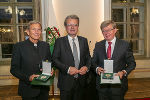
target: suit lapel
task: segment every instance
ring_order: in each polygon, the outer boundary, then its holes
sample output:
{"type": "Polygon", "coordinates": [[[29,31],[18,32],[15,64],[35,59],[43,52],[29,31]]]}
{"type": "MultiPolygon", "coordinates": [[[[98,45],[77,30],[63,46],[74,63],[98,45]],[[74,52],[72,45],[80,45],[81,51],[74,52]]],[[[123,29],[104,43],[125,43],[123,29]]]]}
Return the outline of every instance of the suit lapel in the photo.
{"type": "Polygon", "coordinates": [[[105,43],[106,45],[106,40],[104,40],[102,44],[102,48],[101,46],[102,50],[102,51],[104,55],[105,59],[107,59],[106,48],[105,43]]]}
{"type": "Polygon", "coordinates": [[[81,59],[83,52],[82,52],[84,45],[83,47],[83,42],[81,38],[82,37],[77,36],[78,38],[79,45],[80,53],[80,62],[82,58],[81,59]]]}
{"type": "Polygon", "coordinates": [[[112,58],[113,59],[115,59],[115,56],[117,56],[117,52],[119,52],[117,50],[119,46],[119,43],[117,37],[116,39],[115,46],[113,51],[112,58]]]}
{"type": "Polygon", "coordinates": [[[65,42],[64,45],[65,43],[64,49],[65,47],[68,52],[70,56],[70,53],[73,59],[73,56],[70,44],[69,43],[68,36],[65,36],[65,42]]]}

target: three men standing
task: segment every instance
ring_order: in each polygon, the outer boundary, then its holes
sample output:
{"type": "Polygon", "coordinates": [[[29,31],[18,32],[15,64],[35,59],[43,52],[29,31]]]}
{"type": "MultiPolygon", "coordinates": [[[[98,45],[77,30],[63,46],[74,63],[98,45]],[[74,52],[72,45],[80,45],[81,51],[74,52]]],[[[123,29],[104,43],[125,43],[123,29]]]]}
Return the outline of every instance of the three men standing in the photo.
{"type": "MultiPolygon", "coordinates": [[[[136,64],[134,58],[133,53],[129,45],[126,41],[116,38],[115,35],[117,31],[116,25],[112,20],[107,20],[102,23],[100,27],[101,27],[102,33],[105,39],[96,43],[93,55],[92,61],[93,67],[97,74],[96,87],[98,91],[99,100],[124,100],[124,96],[127,90],[128,86],[128,82],[127,77],[130,72],[135,68],[136,64]],[[109,59],[113,60],[113,73],[117,73],[121,80],[121,85],[103,84],[102,86],[100,83],[100,74],[105,72],[104,67],[104,59],[109,59]]],[[[70,15],[65,18],[64,25],[68,35],[57,39],[55,43],[54,49],[52,57],[54,65],[58,68],[59,72],[58,81],[58,87],[60,90],[60,100],[84,100],[84,89],[87,83],[87,77],[88,77],[87,73],[90,69],[91,63],[91,59],[87,39],[83,37],[77,35],[79,26],[79,17],[75,15],[70,15]]],[[[43,60],[47,60],[51,61],[51,56],[49,46],[48,44],[39,40],[41,33],[41,23],[33,21],[29,23],[28,30],[29,39],[22,42],[17,43],[14,48],[11,65],[11,72],[15,77],[19,78],[19,94],[22,96],[23,100],[48,100],[48,95],[49,87],[41,86],[33,86],[29,84],[34,78],[39,76],[35,74],[41,71],[39,66],[43,60]]]]}

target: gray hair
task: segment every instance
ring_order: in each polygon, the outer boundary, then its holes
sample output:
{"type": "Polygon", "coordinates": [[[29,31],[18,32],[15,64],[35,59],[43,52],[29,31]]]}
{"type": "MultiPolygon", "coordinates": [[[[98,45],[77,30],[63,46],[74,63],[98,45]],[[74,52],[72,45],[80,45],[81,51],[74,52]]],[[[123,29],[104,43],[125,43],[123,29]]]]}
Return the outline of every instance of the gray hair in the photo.
{"type": "Polygon", "coordinates": [[[79,24],[79,17],[76,15],[69,15],[65,18],[64,25],[65,26],[67,26],[67,20],[70,19],[77,19],[78,21],[78,26],[79,24]]]}
{"type": "Polygon", "coordinates": [[[117,27],[115,22],[111,20],[105,20],[107,21],[103,21],[100,26],[101,30],[111,24],[114,29],[117,27]]]}
{"type": "Polygon", "coordinates": [[[42,30],[42,26],[40,22],[35,20],[34,20],[32,21],[31,21],[28,23],[27,30],[29,30],[31,25],[34,24],[39,24],[41,27],[42,30]]]}

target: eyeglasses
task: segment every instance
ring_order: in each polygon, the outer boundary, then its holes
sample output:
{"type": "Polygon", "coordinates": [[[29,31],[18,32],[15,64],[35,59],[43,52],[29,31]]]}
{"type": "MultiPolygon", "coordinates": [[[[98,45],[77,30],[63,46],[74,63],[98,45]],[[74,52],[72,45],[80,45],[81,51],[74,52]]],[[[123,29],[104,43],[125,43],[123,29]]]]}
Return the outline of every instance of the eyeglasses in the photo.
{"type": "Polygon", "coordinates": [[[113,28],[114,29],[102,30],[103,33],[109,32],[115,29],[113,28]]]}
{"type": "Polygon", "coordinates": [[[77,24],[68,24],[65,26],[72,27],[77,27],[79,25],[77,24]]]}
{"type": "Polygon", "coordinates": [[[30,30],[35,31],[41,32],[42,30],[43,29],[39,29],[33,28],[30,30]]]}

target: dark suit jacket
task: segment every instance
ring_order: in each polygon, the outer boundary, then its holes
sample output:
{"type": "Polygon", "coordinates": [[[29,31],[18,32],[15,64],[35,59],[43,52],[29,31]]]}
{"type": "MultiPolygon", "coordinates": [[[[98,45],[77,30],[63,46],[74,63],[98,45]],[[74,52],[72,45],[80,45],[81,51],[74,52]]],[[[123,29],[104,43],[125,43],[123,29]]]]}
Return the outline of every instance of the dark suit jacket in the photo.
{"type": "MultiPolygon", "coordinates": [[[[128,42],[127,42],[123,40],[116,39],[115,45],[112,57],[111,59],[114,60],[113,66],[113,70],[115,74],[116,73],[120,71],[125,70],[127,73],[127,75],[123,77],[124,78],[120,81],[122,81],[121,88],[125,91],[127,90],[128,86],[128,82],[127,77],[130,72],[134,69],[135,69],[136,64],[135,61],[132,50],[131,49],[128,42]]],[[[96,43],[93,56],[92,61],[95,68],[95,70],[96,72],[96,68],[99,66],[103,68],[104,68],[104,60],[107,59],[106,49],[105,44],[106,40],[102,40],[102,41],[96,43]]],[[[101,76],[97,75],[97,88],[100,92],[102,90],[100,86],[100,77],[101,76]]]]}
{"type": "MultiPolygon", "coordinates": [[[[37,48],[35,48],[33,43],[29,40],[25,40],[25,41],[17,43],[14,46],[12,58],[11,63],[11,67],[10,71],[12,75],[13,75],[19,79],[19,84],[18,91],[19,95],[23,96],[24,97],[33,97],[37,96],[40,92],[40,86],[34,86],[30,85],[29,79],[30,75],[36,74],[40,72],[40,66],[42,62],[42,60],[47,60],[51,61],[51,55],[49,45],[48,43],[42,41],[38,41],[37,46],[37,48]]],[[[50,90],[49,89],[49,87],[45,87],[46,91],[50,90]]]]}
{"type": "MultiPolygon", "coordinates": [[[[53,57],[53,61],[55,64],[56,68],[60,69],[59,70],[58,82],[58,86],[60,89],[61,90],[70,90],[72,87],[74,81],[74,77],[72,74],[72,76],[67,73],[69,67],[71,66],[75,66],[74,59],[71,48],[69,43],[68,36],[66,36],[64,37],[58,38],[55,43],[53,54],[52,59],[53,57]]],[[[87,39],[83,37],[79,36],[78,37],[79,44],[80,50],[80,60],[79,69],[83,66],[87,66],[89,69],[91,62],[91,60],[89,50],[87,39]]],[[[82,76],[80,74],[79,77],[79,81],[81,86],[84,86],[86,82],[86,78],[87,74],[86,74],[82,76]]]]}

